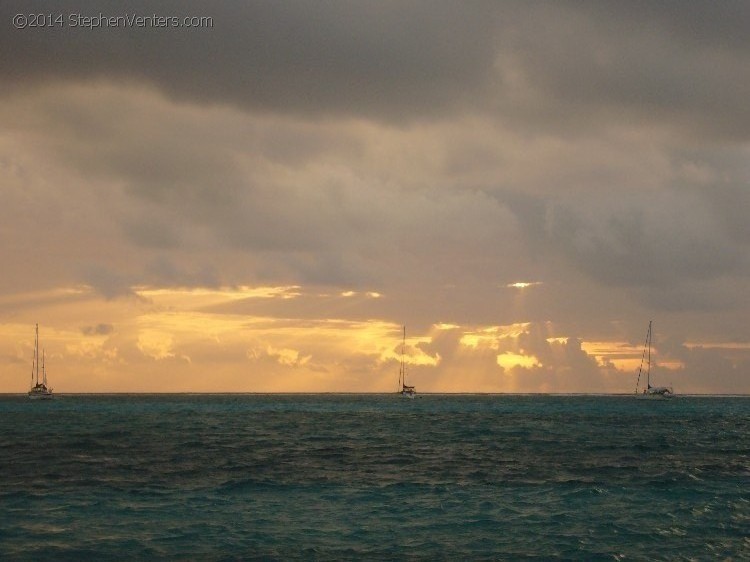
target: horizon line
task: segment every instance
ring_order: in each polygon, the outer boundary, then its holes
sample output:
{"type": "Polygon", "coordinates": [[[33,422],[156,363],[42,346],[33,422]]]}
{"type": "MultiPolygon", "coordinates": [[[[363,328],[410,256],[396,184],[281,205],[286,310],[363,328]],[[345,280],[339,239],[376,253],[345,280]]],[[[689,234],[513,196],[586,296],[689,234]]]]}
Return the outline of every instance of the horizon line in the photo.
{"type": "MultiPolygon", "coordinates": [[[[399,391],[378,392],[364,391],[360,392],[334,391],[250,391],[243,392],[231,391],[190,391],[170,392],[148,391],[106,391],[104,392],[66,392],[54,393],[54,396],[78,396],[129,395],[244,395],[302,395],[381,396],[400,395],[399,391]]],[[[574,392],[476,392],[466,391],[464,392],[419,392],[418,396],[470,396],[474,395],[487,396],[633,396],[638,394],[631,392],[604,392],[600,393],[574,392]]],[[[675,397],[750,397],[750,393],[684,393],[675,395],[675,397]]],[[[27,391],[21,392],[0,392],[0,397],[11,396],[21,396],[28,395],[27,391]]]]}

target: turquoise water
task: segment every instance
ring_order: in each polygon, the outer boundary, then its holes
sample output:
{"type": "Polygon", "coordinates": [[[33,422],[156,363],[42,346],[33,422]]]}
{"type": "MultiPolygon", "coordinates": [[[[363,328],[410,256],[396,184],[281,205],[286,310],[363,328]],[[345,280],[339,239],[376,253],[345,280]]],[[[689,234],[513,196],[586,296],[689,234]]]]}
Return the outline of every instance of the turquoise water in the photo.
{"type": "Polygon", "coordinates": [[[510,560],[520,559],[625,560],[750,559],[750,398],[682,397],[669,402],[638,401],[629,396],[422,396],[415,401],[384,395],[68,395],[49,402],[31,402],[22,396],[0,396],[0,560],[112,560],[135,559],[208,560],[510,560]]]}

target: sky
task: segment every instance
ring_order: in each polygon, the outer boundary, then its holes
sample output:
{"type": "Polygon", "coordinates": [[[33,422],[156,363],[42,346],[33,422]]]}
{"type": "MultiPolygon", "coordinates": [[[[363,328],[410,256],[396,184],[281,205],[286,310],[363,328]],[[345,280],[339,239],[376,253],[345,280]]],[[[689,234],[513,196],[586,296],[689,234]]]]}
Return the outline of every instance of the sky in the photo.
{"type": "Polygon", "coordinates": [[[21,2],[0,2],[0,365],[0,392],[24,392],[29,388],[35,323],[39,329],[50,385],[58,392],[396,392],[404,326],[408,381],[420,392],[633,393],[649,321],[653,321],[652,384],[672,385],[676,393],[750,393],[750,33],[750,3],[697,1],[269,2],[124,1],[104,6],[88,1],[21,2]]]}

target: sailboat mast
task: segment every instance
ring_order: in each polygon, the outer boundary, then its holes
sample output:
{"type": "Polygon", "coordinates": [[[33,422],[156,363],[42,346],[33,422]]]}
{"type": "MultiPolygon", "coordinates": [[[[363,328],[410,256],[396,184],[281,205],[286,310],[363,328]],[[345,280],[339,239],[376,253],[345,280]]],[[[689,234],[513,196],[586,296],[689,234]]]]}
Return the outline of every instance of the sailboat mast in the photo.
{"type": "Polygon", "coordinates": [[[403,333],[401,353],[401,369],[402,387],[406,385],[405,374],[404,354],[405,346],[405,324],[403,327],[403,333]]]}
{"type": "Polygon", "coordinates": [[[39,366],[38,343],[38,322],[35,326],[35,349],[34,353],[35,367],[35,382],[38,386],[39,378],[39,366]]]}
{"type": "Polygon", "coordinates": [[[652,328],[652,321],[649,321],[648,338],[647,337],[648,343],[648,347],[647,370],[647,388],[651,388],[650,383],[650,378],[651,356],[651,350],[652,328]]]}

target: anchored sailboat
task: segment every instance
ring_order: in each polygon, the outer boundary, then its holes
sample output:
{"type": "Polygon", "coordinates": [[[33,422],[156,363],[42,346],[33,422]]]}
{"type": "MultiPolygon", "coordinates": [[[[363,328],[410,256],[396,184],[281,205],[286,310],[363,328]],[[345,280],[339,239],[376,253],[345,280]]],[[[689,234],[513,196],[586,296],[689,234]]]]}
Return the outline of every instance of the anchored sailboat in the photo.
{"type": "Polygon", "coordinates": [[[406,374],[407,370],[404,357],[405,341],[405,333],[406,329],[404,325],[403,330],[403,336],[401,352],[401,360],[399,374],[399,389],[398,393],[402,396],[408,398],[415,398],[416,394],[415,386],[410,386],[406,384],[406,374]]]}
{"type": "Polygon", "coordinates": [[[39,335],[38,324],[36,324],[35,340],[34,353],[32,365],[31,382],[34,383],[28,393],[29,399],[53,399],[52,389],[47,386],[47,378],[45,364],[45,356],[43,350],[41,360],[41,382],[40,379],[40,367],[39,344],[39,335]]]}
{"type": "Polygon", "coordinates": [[[650,385],[651,353],[652,323],[650,320],[643,353],[641,363],[639,367],[638,376],[635,393],[638,398],[653,399],[668,399],[674,396],[672,387],[656,387],[650,385]],[[644,360],[646,364],[645,372],[646,384],[641,393],[638,392],[642,373],[644,372],[644,360]]]}

